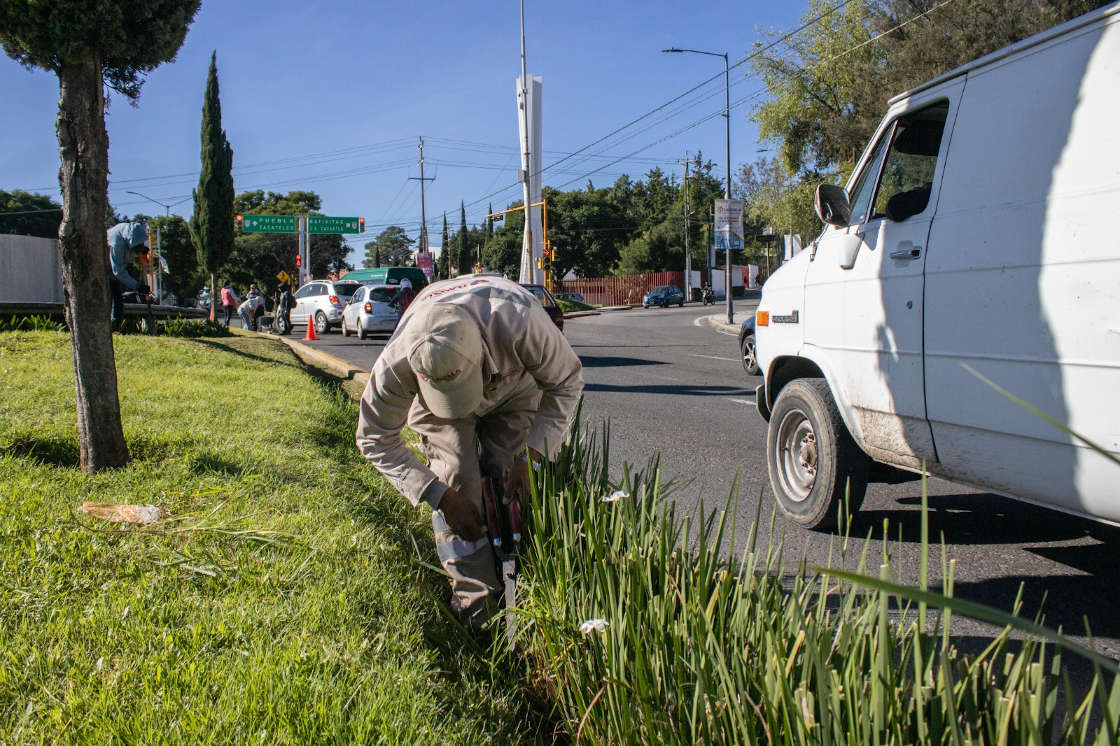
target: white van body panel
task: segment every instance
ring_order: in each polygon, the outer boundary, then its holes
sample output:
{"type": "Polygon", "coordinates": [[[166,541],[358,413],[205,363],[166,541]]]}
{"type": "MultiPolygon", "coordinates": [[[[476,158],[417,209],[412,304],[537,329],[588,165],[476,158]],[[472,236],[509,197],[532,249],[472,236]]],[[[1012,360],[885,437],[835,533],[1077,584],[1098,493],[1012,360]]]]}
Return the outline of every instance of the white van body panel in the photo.
{"type": "Polygon", "coordinates": [[[828,227],[808,252],[810,262],[785,264],[766,284],[759,311],[787,315],[800,308],[800,333],[774,324],[756,329],[760,364],[766,376],[766,403],[772,405],[779,392],[771,391],[774,368],[797,356],[811,362],[824,374],[846,425],[859,446],[876,460],[912,470],[923,468],[954,480],[1114,523],[1120,523],[1120,466],[992,389],[964,366],[970,367],[1120,457],[1120,241],[1115,214],[1120,208],[1120,7],[1117,3],[969,64],[895,99],[848,185],[849,191],[875,153],[877,140],[903,115],[942,99],[950,104],[929,201],[923,211],[897,223],[881,216],[847,227],[828,227]],[[854,234],[862,240],[851,268],[841,266],[839,243],[854,234]],[[892,251],[921,246],[920,258],[890,260],[892,251]],[[803,305],[797,305],[795,283],[804,280],[803,305]]]}
{"type": "Polygon", "coordinates": [[[1120,113],[1120,15],[1115,15],[970,73],[946,166],[946,181],[933,226],[926,269],[927,305],[926,348],[929,414],[942,474],[1072,511],[1120,522],[1120,496],[1115,488],[1120,467],[1032,413],[1001,396],[962,366],[970,367],[1107,449],[1120,450],[1120,245],[1114,215],[1120,203],[1120,139],[1116,134],[1120,113]]]}

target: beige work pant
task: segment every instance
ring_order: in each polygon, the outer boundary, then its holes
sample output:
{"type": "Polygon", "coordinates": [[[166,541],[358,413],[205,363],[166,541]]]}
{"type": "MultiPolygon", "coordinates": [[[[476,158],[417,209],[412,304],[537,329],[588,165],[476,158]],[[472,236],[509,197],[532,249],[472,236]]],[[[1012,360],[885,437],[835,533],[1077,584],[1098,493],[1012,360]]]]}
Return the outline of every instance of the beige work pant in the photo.
{"type": "MultiPolygon", "coordinates": [[[[419,436],[422,450],[437,477],[471,500],[485,528],[486,523],[482,500],[480,462],[492,478],[504,481],[512,467],[514,458],[524,453],[530,428],[536,416],[541,395],[538,386],[530,379],[499,406],[484,415],[452,420],[439,418],[424,408],[417,398],[409,414],[409,425],[419,436]]],[[[454,609],[475,628],[485,623],[497,609],[501,590],[494,554],[487,536],[473,542],[459,537],[450,530],[441,510],[433,510],[432,518],[437,554],[451,581],[454,609]]]]}

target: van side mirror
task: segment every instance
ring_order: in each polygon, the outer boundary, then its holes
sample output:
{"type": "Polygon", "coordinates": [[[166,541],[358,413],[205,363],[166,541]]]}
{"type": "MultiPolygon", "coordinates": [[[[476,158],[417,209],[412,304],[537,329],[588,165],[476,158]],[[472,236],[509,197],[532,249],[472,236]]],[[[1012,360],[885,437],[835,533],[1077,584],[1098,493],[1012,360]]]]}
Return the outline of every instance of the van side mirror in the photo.
{"type": "Polygon", "coordinates": [[[814,200],[815,211],[822,221],[833,226],[846,226],[850,223],[851,212],[846,191],[841,187],[834,185],[821,183],[817,188],[814,200]]]}

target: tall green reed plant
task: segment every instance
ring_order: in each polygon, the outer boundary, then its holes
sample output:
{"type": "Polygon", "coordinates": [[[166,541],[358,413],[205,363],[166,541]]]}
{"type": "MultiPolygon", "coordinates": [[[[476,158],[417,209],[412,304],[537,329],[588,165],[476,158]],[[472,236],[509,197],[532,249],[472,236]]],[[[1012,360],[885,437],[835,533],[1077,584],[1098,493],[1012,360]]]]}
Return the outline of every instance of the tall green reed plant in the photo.
{"type": "Polygon", "coordinates": [[[722,513],[682,518],[664,498],[667,491],[655,459],[644,472],[626,469],[617,484],[608,475],[609,428],[600,438],[575,432],[554,464],[536,479],[531,507],[532,540],[525,552],[522,642],[576,743],[755,744],[1114,744],[1120,715],[1120,683],[1114,663],[1024,619],[952,598],[954,563],[942,558],[944,594],[929,592],[924,570],[929,543],[923,540],[923,588],[908,589],[893,582],[887,547],[873,568],[865,547],[854,572],[786,566],[780,542],[758,549],[759,515],[748,529],[747,545],[736,561],[725,560],[724,541],[734,541],[734,488],[722,513]],[[951,630],[953,610],[1007,625],[979,655],[964,655],[953,646],[951,630]],[[1090,655],[1097,669],[1088,691],[1075,695],[1062,667],[1061,647],[1090,655]],[[1011,643],[1009,633],[1014,626],[1044,636],[1011,643]],[[941,607],[931,626],[925,622],[928,606],[941,607]]]}

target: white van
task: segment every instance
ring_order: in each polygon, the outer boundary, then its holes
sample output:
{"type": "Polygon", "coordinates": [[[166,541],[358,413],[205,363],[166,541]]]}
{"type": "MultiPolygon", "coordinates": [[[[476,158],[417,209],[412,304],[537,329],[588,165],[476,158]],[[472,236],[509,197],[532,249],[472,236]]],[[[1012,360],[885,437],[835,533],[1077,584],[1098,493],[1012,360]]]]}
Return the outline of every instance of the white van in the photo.
{"type": "Polygon", "coordinates": [[[1120,466],[994,390],[973,372],[979,373],[1114,454],[1120,453],[1120,6],[1116,3],[988,55],[894,98],[845,188],[823,185],[817,190],[817,212],[827,224],[820,237],[767,280],[756,316],[758,357],[766,381],[757,392],[758,409],[768,421],[767,455],[771,484],[782,511],[808,528],[834,525],[846,489],[853,510],[863,497],[872,460],[916,473],[928,473],[1098,520],[1120,525],[1120,466]]]}

